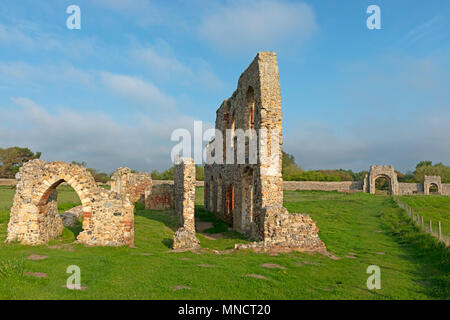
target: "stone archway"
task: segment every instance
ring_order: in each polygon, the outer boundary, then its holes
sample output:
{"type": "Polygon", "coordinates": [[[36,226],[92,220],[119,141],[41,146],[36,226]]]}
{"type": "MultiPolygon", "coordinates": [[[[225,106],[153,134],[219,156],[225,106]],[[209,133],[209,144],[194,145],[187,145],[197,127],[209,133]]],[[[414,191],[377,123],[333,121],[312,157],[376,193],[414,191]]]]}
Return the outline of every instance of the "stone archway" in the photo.
{"type": "Polygon", "coordinates": [[[374,194],[376,193],[376,180],[382,177],[388,179],[389,183],[389,193],[392,195],[399,195],[399,186],[398,182],[397,175],[393,166],[371,166],[368,174],[365,180],[364,190],[369,193],[374,194]]]}
{"type": "Polygon", "coordinates": [[[433,186],[435,186],[437,190],[436,194],[442,194],[442,188],[441,177],[439,176],[425,176],[424,179],[424,193],[425,195],[429,195],[430,193],[430,188],[433,186]]]}
{"type": "Polygon", "coordinates": [[[18,181],[16,188],[16,192],[8,226],[7,242],[17,241],[27,245],[39,245],[44,244],[60,235],[63,227],[57,208],[57,198],[56,187],[65,182],[74,189],[82,203],[83,217],[83,231],[77,236],[77,242],[89,245],[108,246],[133,245],[134,241],[134,206],[126,196],[98,187],[90,172],[82,166],[60,162],[47,162],[40,160],[33,160],[24,164],[17,177],[18,181]]]}

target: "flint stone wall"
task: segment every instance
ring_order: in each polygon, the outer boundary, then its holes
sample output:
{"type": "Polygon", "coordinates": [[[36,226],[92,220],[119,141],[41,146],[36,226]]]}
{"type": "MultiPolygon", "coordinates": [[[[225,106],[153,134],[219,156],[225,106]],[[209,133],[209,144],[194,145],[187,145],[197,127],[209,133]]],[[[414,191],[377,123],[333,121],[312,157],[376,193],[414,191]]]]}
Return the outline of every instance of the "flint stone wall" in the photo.
{"type": "Polygon", "coordinates": [[[145,201],[145,208],[148,210],[168,210],[174,208],[174,184],[166,183],[158,184],[152,186],[151,191],[146,194],[145,201]]]}
{"type": "Polygon", "coordinates": [[[126,197],[115,192],[98,187],[89,171],[85,167],[61,162],[46,162],[42,160],[32,160],[22,166],[17,177],[16,191],[8,225],[7,243],[17,241],[26,245],[41,245],[61,235],[63,223],[57,209],[55,189],[65,181],[76,191],[82,203],[83,217],[83,231],[77,236],[77,242],[88,245],[109,246],[134,245],[134,206],[126,197]]]}
{"type": "Polygon", "coordinates": [[[222,131],[223,146],[214,139],[207,146],[204,184],[205,190],[204,203],[207,210],[215,213],[217,217],[233,225],[233,229],[257,241],[255,247],[282,247],[286,250],[323,250],[323,243],[318,241],[317,228],[310,227],[302,215],[288,215],[283,207],[283,181],[281,173],[282,162],[282,125],[281,92],[276,54],[272,52],[260,52],[239,78],[237,88],[230,98],[226,99],[216,111],[216,129],[222,131]],[[246,163],[236,163],[237,151],[235,147],[236,137],[226,135],[240,129],[245,130],[252,129],[257,130],[252,137],[258,147],[256,163],[249,163],[249,138],[245,143],[245,155],[246,163]],[[261,147],[271,151],[267,162],[262,159],[261,147]],[[226,150],[231,150],[234,155],[234,161],[228,162],[226,150]],[[212,161],[216,159],[216,154],[223,155],[220,163],[212,161]],[[267,131],[267,135],[262,134],[262,129],[267,131]]]}
{"type": "Polygon", "coordinates": [[[152,179],[150,173],[142,172],[132,173],[130,168],[120,168],[115,171],[111,177],[111,190],[120,194],[127,196],[129,200],[133,203],[139,202],[144,204],[145,200],[145,194],[151,193],[152,185],[152,179]]]}
{"type": "Polygon", "coordinates": [[[173,248],[177,250],[195,249],[200,247],[200,241],[196,238],[195,229],[195,165],[193,159],[189,158],[183,158],[176,161],[174,168],[174,180],[175,184],[174,188],[174,201],[175,209],[179,217],[181,227],[176,232],[173,239],[174,241],[173,248]]]}

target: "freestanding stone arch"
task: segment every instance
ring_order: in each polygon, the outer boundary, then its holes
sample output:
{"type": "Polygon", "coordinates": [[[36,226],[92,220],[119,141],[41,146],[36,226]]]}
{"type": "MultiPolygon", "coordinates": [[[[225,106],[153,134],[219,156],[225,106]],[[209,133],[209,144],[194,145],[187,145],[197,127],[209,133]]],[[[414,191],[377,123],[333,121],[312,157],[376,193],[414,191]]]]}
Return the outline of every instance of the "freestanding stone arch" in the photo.
{"type": "Polygon", "coordinates": [[[133,245],[134,241],[134,206],[126,196],[98,187],[90,172],[82,166],[60,162],[47,162],[40,160],[33,160],[24,164],[18,173],[17,180],[16,192],[8,226],[7,242],[17,241],[27,245],[39,245],[44,244],[60,235],[63,227],[57,208],[57,196],[56,187],[65,182],[75,190],[82,203],[83,215],[83,231],[77,236],[77,242],[89,245],[110,246],[133,245]]]}
{"type": "Polygon", "coordinates": [[[376,189],[376,180],[381,177],[386,177],[389,181],[390,187],[389,191],[391,195],[399,195],[399,185],[397,175],[393,166],[371,166],[368,175],[366,175],[364,183],[364,191],[375,195],[376,189]]]}
{"type": "Polygon", "coordinates": [[[425,195],[429,195],[430,193],[430,188],[433,184],[434,185],[436,186],[438,190],[437,192],[438,194],[442,194],[442,186],[441,177],[439,176],[425,176],[424,181],[424,193],[425,195]]]}

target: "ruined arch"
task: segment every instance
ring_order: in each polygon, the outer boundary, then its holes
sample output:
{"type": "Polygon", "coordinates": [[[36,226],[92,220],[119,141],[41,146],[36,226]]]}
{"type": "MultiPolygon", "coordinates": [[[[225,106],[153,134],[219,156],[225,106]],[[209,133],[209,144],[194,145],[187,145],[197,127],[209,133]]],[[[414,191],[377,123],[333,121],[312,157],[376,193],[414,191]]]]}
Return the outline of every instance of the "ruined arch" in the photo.
{"type": "Polygon", "coordinates": [[[393,166],[371,166],[368,175],[366,176],[364,190],[369,193],[374,194],[376,193],[376,180],[381,177],[384,177],[388,179],[390,187],[389,188],[389,194],[394,195],[399,195],[399,188],[397,175],[393,166]]]}
{"type": "Polygon", "coordinates": [[[33,160],[24,164],[17,177],[18,181],[16,188],[16,192],[8,226],[7,242],[17,241],[27,245],[39,245],[44,244],[60,235],[63,228],[62,222],[57,209],[57,197],[56,188],[65,182],[75,190],[82,204],[83,216],[83,231],[77,236],[77,242],[90,245],[109,246],[130,245],[134,244],[134,207],[126,197],[115,192],[106,190],[98,187],[94,179],[88,170],[82,166],[60,162],[47,162],[40,160],[33,160]]]}
{"type": "Polygon", "coordinates": [[[216,211],[218,214],[222,214],[223,210],[223,198],[222,191],[222,175],[223,174],[219,173],[217,181],[217,204],[216,211]]]}
{"type": "Polygon", "coordinates": [[[441,177],[439,176],[425,176],[424,179],[424,193],[425,195],[429,195],[430,193],[430,188],[433,186],[435,186],[437,190],[436,194],[442,194],[442,186],[441,177]]]}

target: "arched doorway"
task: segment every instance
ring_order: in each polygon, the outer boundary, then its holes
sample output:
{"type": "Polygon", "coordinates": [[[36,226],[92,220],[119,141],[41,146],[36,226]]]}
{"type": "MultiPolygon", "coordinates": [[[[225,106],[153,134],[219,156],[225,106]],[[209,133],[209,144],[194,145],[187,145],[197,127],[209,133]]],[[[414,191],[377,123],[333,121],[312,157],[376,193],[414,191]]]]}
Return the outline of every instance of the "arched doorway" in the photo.
{"type": "Polygon", "coordinates": [[[235,205],[234,196],[234,185],[230,185],[227,187],[226,196],[226,206],[225,210],[224,219],[225,221],[230,223],[233,224],[233,218],[235,205]]]}
{"type": "Polygon", "coordinates": [[[223,213],[222,210],[223,203],[222,186],[222,176],[223,175],[219,174],[217,182],[217,204],[216,211],[219,215],[219,216],[223,213]]]}
{"type": "Polygon", "coordinates": [[[392,194],[392,189],[390,179],[388,176],[384,175],[381,175],[375,178],[375,193],[378,194],[382,194],[386,195],[388,194],[392,194]]]}
{"type": "Polygon", "coordinates": [[[440,194],[438,185],[434,183],[431,183],[429,186],[429,194],[433,195],[437,195],[440,194]]]}

